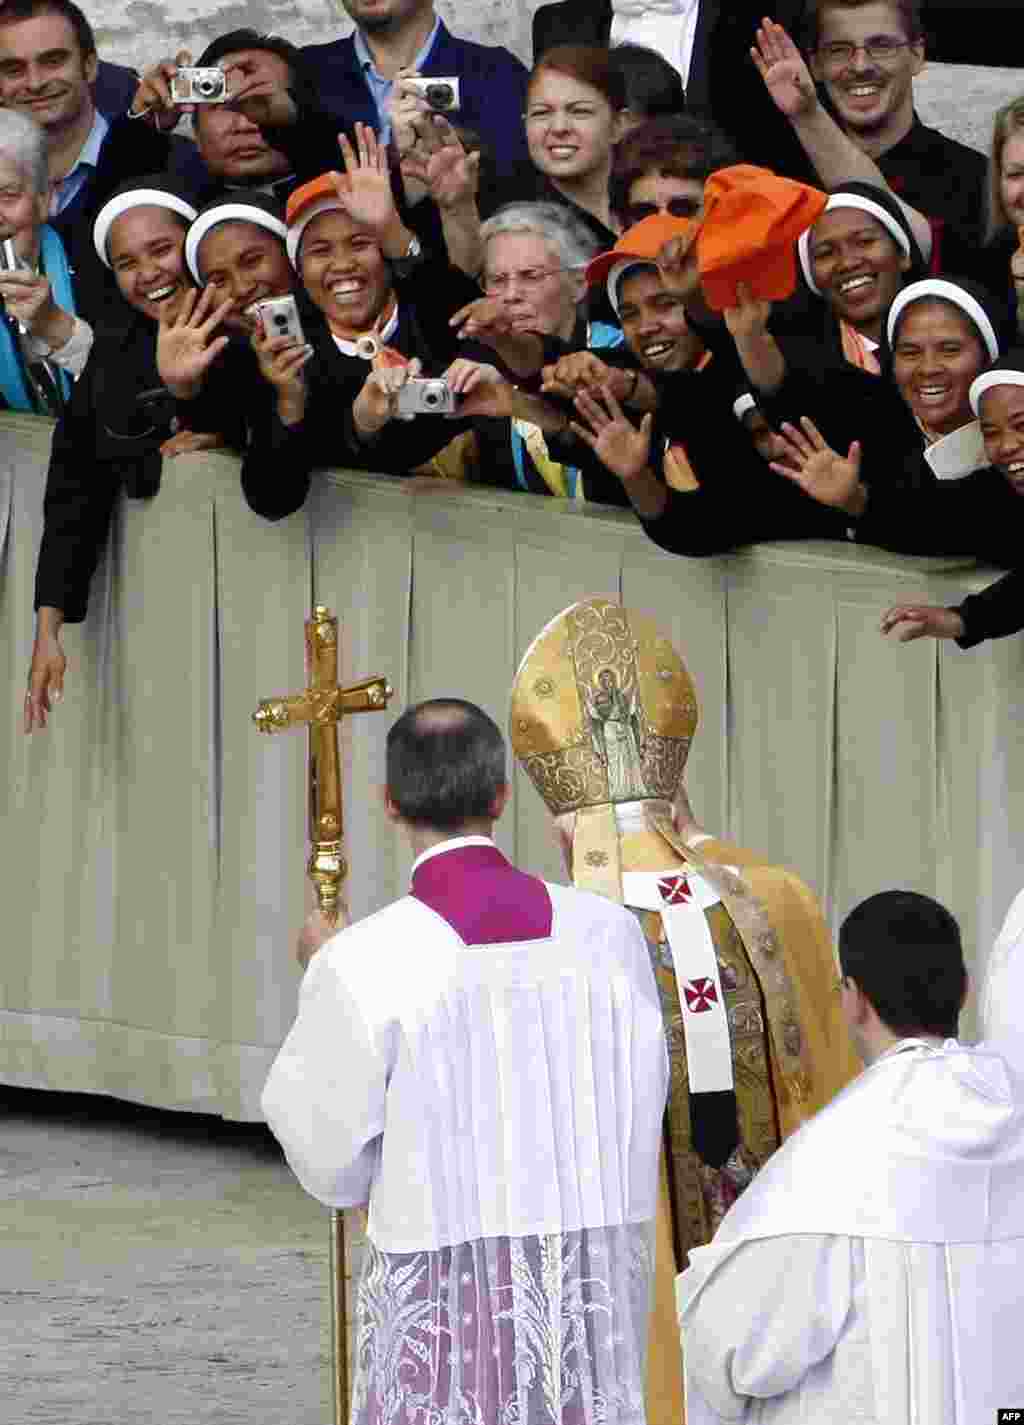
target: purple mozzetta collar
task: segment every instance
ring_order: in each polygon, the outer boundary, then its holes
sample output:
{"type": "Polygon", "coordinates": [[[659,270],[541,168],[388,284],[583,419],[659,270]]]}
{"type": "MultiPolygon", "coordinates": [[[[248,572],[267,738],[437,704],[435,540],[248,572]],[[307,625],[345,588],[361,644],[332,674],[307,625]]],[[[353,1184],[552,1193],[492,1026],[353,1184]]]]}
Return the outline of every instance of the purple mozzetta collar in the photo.
{"type": "Polygon", "coordinates": [[[492,842],[456,842],[449,851],[442,847],[417,863],[412,874],[411,895],[444,919],[467,945],[506,944],[547,938],[551,935],[553,914],[550,896],[542,880],[518,871],[492,842]]]}

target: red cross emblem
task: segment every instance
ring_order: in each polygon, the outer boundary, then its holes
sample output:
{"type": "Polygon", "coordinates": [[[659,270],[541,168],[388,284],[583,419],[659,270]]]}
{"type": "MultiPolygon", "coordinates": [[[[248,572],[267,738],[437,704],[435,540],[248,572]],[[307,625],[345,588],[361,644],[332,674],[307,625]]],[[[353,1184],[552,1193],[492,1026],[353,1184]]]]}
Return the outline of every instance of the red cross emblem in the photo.
{"type": "Polygon", "coordinates": [[[691,898],[691,893],[685,876],[667,876],[659,879],[658,887],[662,900],[667,904],[678,904],[688,902],[691,898]]]}
{"type": "Polygon", "coordinates": [[[684,982],[684,993],[687,1006],[694,1013],[706,1012],[711,1009],[712,1005],[718,1002],[717,992],[713,980],[704,976],[693,980],[684,982]]]}

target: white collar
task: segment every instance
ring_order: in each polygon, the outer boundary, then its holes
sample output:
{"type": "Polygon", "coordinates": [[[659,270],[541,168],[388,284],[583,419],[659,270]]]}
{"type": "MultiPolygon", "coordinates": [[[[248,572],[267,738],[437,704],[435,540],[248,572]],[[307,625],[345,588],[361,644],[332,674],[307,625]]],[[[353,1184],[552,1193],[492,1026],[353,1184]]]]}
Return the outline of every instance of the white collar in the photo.
{"type": "Polygon", "coordinates": [[[874,1064],[914,1049],[934,1050],[946,1047],[956,1048],[958,1045],[956,1039],[944,1039],[939,1036],[922,1036],[908,1036],[897,1041],[875,1059],[874,1064]]]}
{"type": "Polygon", "coordinates": [[[417,869],[428,860],[444,853],[465,847],[478,845],[495,847],[496,843],[491,838],[479,835],[470,835],[450,838],[421,853],[415,860],[410,874],[414,874],[417,869]]]}
{"type": "Polygon", "coordinates": [[[652,15],[677,15],[686,14],[696,9],[700,0],[611,0],[611,7],[614,14],[621,14],[633,17],[652,15]]]}

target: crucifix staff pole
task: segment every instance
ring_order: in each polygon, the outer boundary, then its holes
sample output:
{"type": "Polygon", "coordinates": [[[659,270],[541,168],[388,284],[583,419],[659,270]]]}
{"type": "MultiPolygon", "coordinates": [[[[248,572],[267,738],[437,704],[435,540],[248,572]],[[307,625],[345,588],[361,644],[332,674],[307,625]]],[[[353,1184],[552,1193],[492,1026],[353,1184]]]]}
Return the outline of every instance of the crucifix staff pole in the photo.
{"type": "MultiPolygon", "coordinates": [[[[252,718],[260,732],[272,733],[303,725],[309,730],[308,775],[310,857],[306,868],[316,890],[319,909],[330,922],[336,924],[340,908],[341,886],[349,869],[342,853],[342,793],[337,725],[342,717],[360,712],[383,711],[394,691],[384,677],[373,677],[344,689],[338,682],[338,620],[324,605],[317,605],[305,626],[307,685],[305,692],[261,701],[252,718]]],[[[332,1210],[330,1232],[330,1282],[332,1382],[335,1425],[347,1425],[350,1396],[348,1369],[344,1212],[332,1210]]]]}

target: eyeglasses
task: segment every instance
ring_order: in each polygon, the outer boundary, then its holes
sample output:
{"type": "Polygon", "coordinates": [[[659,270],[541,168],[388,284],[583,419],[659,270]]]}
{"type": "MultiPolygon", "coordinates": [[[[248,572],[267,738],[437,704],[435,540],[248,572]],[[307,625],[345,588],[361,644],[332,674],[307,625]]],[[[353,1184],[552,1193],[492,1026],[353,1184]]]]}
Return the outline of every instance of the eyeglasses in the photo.
{"type": "Polygon", "coordinates": [[[856,45],[851,42],[834,42],[820,46],[817,51],[824,64],[833,69],[843,68],[853,60],[856,54],[862,52],[872,61],[883,64],[894,59],[900,51],[912,46],[916,41],[899,39],[895,37],[882,35],[870,38],[863,45],[856,45]]]}
{"type": "Polygon", "coordinates": [[[546,269],[536,268],[510,273],[502,273],[485,276],[483,286],[488,294],[501,295],[505,293],[513,282],[527,291],[538,288],[549,278],[569,269],[560,267],[546,269]]]}
{"type": "Polygon", "coordinates": [[[687,196],[680,196],[670,199],[665,205],[659,205],[652,202],[643,202],[627,206],[622,213],[625,227],[632,226],[646,218],[663,212],[677,218],[689,218],[697,216],[702,205],[699,199],[687,196]]]}

